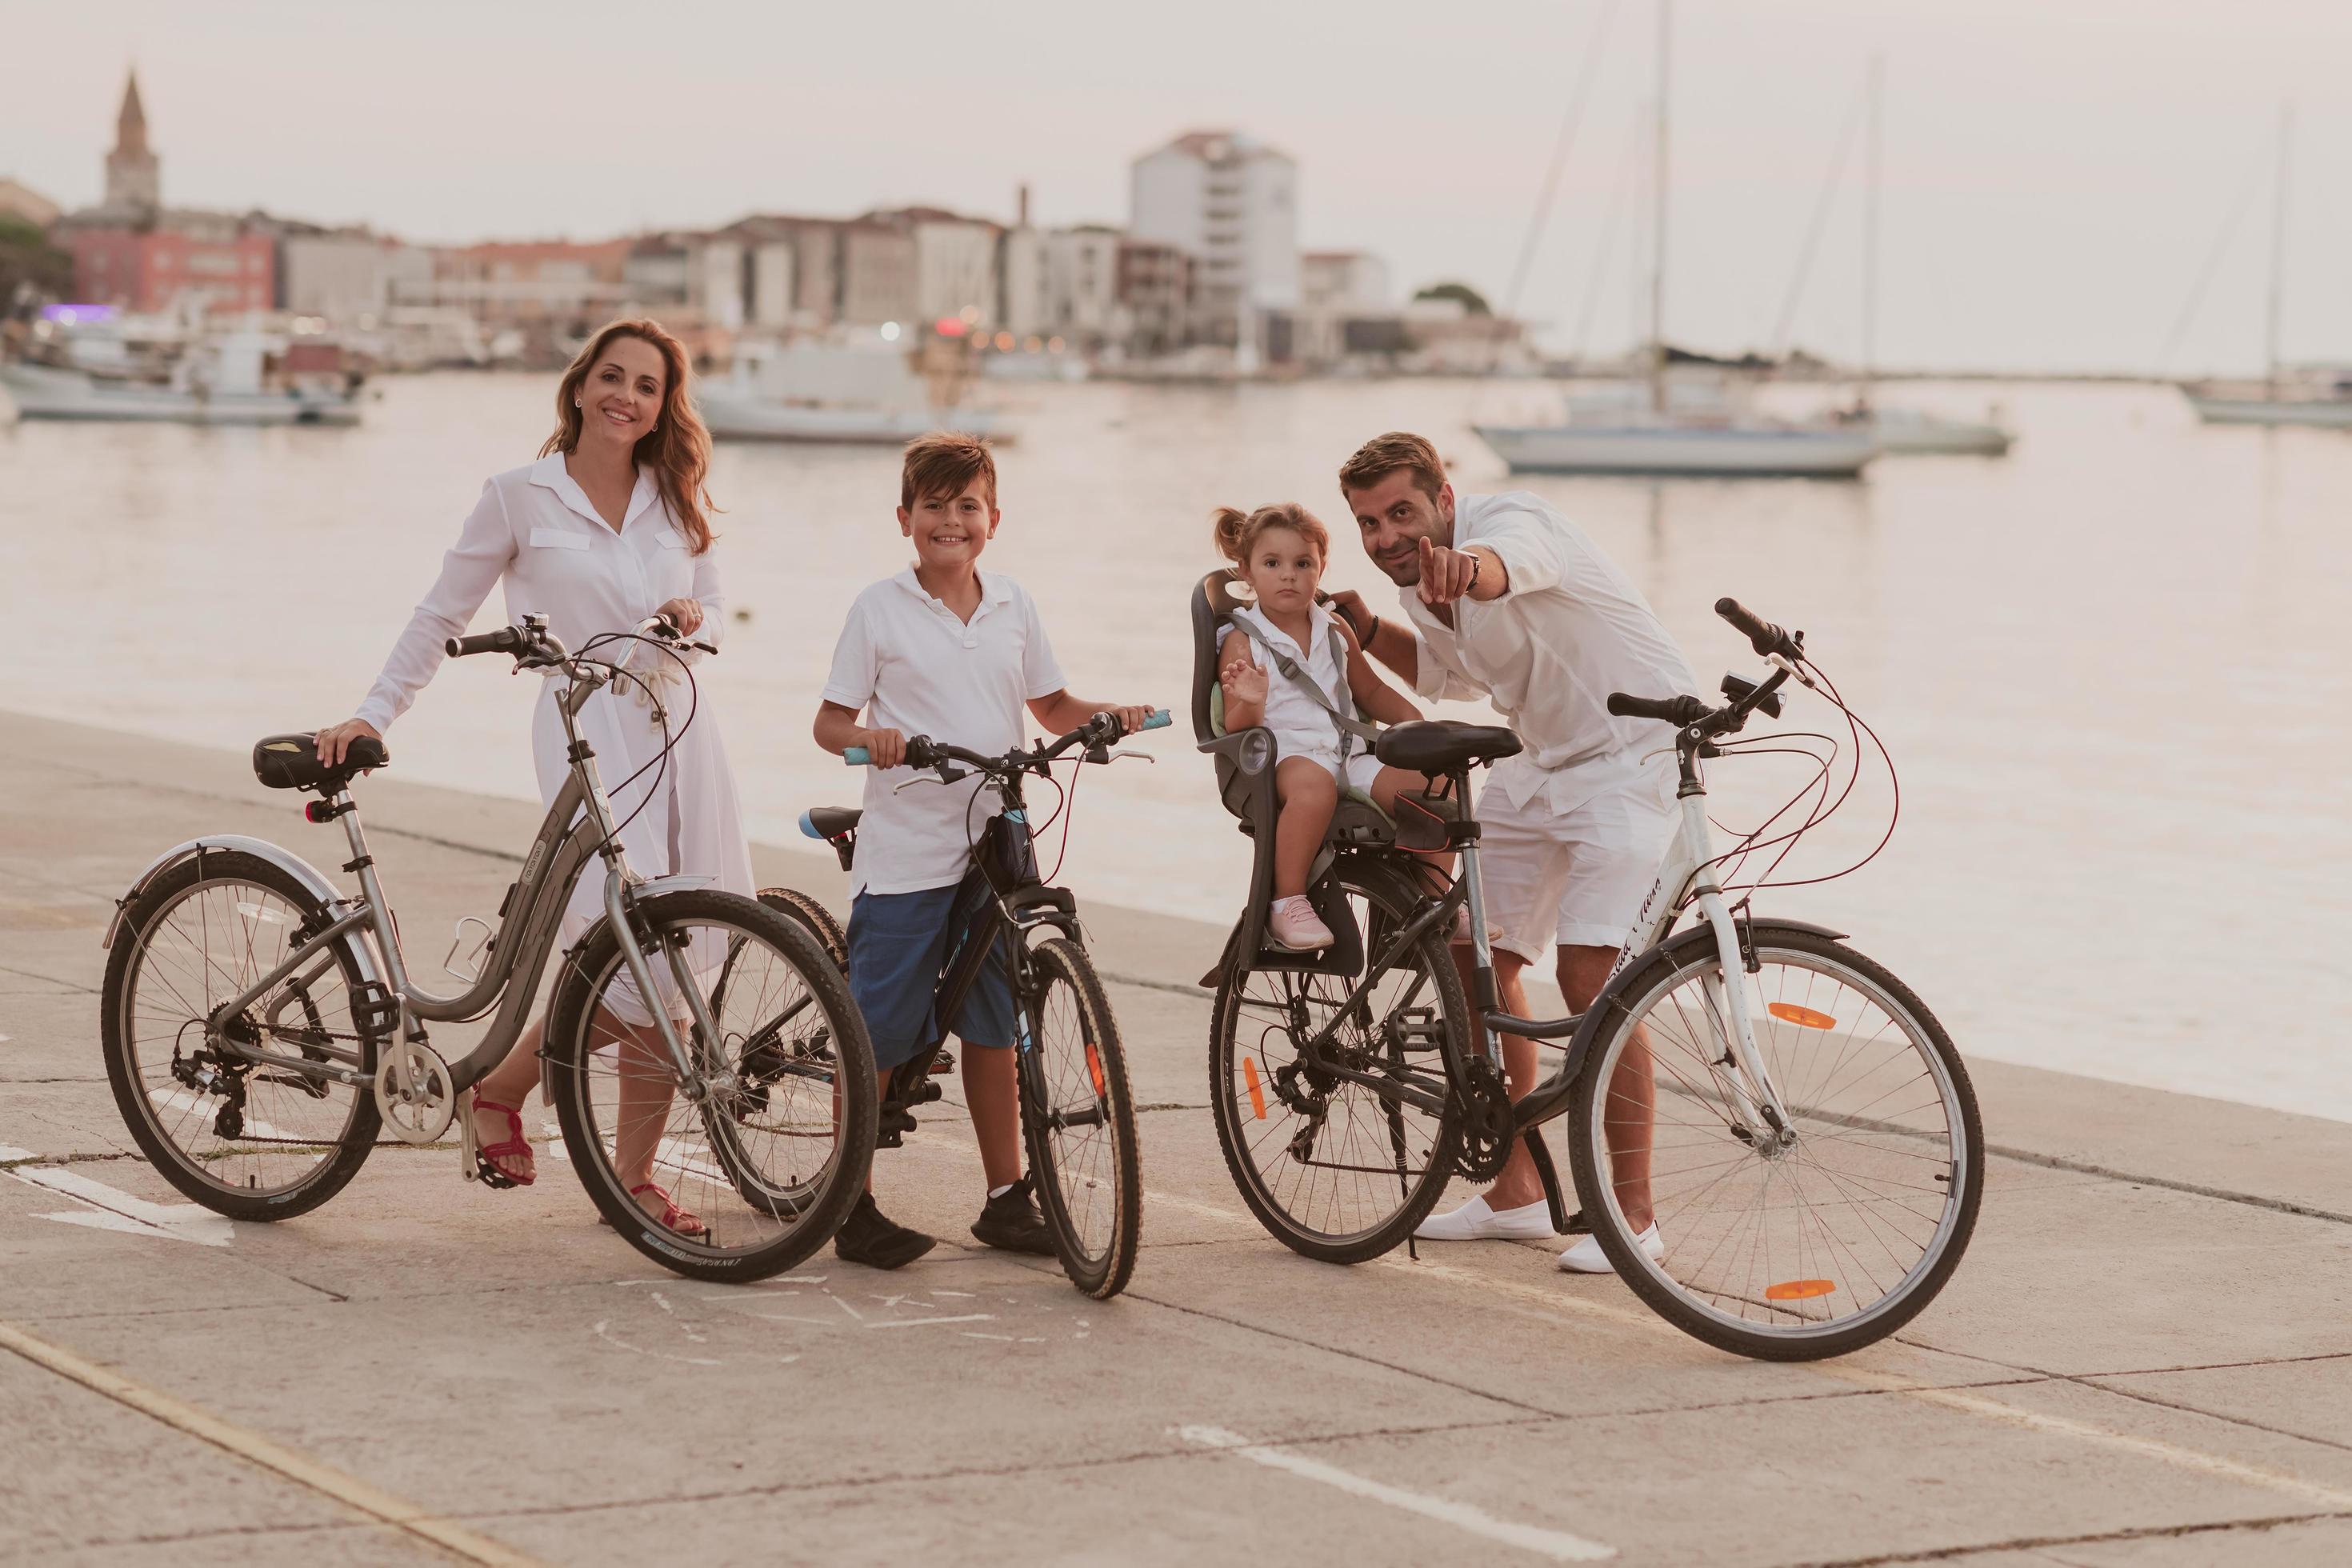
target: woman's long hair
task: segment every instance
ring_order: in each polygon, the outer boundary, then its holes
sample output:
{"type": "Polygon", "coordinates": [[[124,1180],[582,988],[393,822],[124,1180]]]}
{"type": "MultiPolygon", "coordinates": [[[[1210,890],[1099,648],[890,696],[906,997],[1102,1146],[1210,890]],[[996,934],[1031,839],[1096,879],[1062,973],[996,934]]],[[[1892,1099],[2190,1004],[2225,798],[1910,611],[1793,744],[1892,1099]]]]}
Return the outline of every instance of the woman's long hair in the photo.
{"type": "Polygon", "coordinates": [[[541,449],[540,457],[574,451],[581,437],[585,411],[575,404],[587,376],[617,337],[635,337],[654,347],[665,359],[667,382],[661,411],[654,429],[637,440],[633,454],[635,463],[652,469],[662,499],[695,554],[706,551],[714,538],[708,514],[716,510],[704,483],[710,458],[710,437],[694,405],[689,388],[690,366],[682,344],[657,322],[649,319],[616,320],[600,330],[567,369],[556,392],[559,426],[541,449]]]}

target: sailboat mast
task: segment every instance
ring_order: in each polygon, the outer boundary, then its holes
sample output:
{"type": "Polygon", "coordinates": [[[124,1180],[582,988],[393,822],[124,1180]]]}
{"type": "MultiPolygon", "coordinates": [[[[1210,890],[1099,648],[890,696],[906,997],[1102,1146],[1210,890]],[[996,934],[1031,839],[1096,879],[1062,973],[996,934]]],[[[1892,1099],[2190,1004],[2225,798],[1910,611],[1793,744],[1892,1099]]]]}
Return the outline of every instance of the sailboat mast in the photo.
{"type": "Polygon", "coordinates": [[[2282,105],[2273,188],[2273,216],[2271,268],[2266,314],[2266,377],[2270,396],[2276,398],[2280,369],[2280,336],[2290,150],[2294,119],[2293,103],[2282,105]]]}
{"type": "Polygon", "coordinates": [[[1864,260],[1861,293],[1862,324],[1860,364],[1860,402],[1867,407],[1874,377],[1879,238],[1879,204],[1881,179],[1884,56],[1874,53],[1869,63],[1866,89],[1866,133],[1864,226],[1864,260]]]}
{"type": "Polygon", "coordinates": [[[1667,353],[1663,317],[1668,204],[1668,103],[1671,23],[1671,0],[1658,0],[1658,85],[1654,141],[1654,221],[1650,308],[1651,324],[1651,401],[1654,411],[1663,414],[1666,406],[1665,373],[1667,353]]]}

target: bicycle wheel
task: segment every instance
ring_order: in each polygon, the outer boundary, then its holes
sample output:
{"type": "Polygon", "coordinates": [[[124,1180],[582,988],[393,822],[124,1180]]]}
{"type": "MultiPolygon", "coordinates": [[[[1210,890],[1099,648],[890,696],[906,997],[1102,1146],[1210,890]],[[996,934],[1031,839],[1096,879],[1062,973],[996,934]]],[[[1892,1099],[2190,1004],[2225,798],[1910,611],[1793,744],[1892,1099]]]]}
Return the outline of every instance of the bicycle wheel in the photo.
{"type": "Polygon", "coordinates": [[[1029,1037],[1022,1052],[1023,1118],[1041,1208],[1066,1273],[1078,1289],[1097,1300],[1116,1296],[1130,1280],[1139,1245],[1141,1191],[1135,1114],[1117,1023],[1087,952],[1073,941],[1055,937],[1037,944],[1028,961],[1039,990],[1022,1008],[1029,1037]]]}
{"type": "MultiPolygon", "coordinates": [[[[1210,1086],[1215,1125],[1226,1162],[1243,1199],[1271,1235],[1304,1256],[1336,1263],[1355,1263],[1383,1254],[1403,1241],[1434,1205],[1451,1176],[1460,1135],[1440,1040],[1458,1052],[1468,1049],[1470,1008],[1446,945],[1432,931],[1398,956],[1342,1015],[1355,977],[1226,968],[1213,1013],[1210,1086]],[[1335,1020],[1336,1065],[1437,1099],[1442,1110],[1413,1103],[1383,1087],[1333,1076],[1303,1061],[1299,1046],[1335,1020]]],[[[1376,962],[1419,900],[1408,882],[1343,865],[1340,886],[1365,936],[1367,964],[1376,962]]]]}
{"type": "Polygon", "coordinates": [[[841,973],[804,928],[753,900],[709,889],[660,895],[637,905],[660,1006],[674,1018],[691,1017],[685,984],[700,993],[718,1037],[679,1022],[693,1071],[685,1086],[629,974],[612,927],[600,923],[563,968],[546,1033],[558,1114],[570,1159],[601,1213],[636,1249],[683,1276],[718,1281],[757,1279],[797,1266],[830,1238],[863,1189],[876,1134],[877,1094],[870,1047],[841,973]],[[703,1227],[668,1227],[629,1192],[650,1181],[703,1227]]]}
{"type": "Polygon", "coordinates": [[[815,937],[837,967],[845,972],[848,955],[845,931],[826,907],[813,897],[795,889],[780,886],[759,889],[758,898],[761,902],[803,925],[815,937]]]}
{"type": "Polygon", "coordinates": [[[1755,970],[1740,978],[1760,1058],[1791,1118],[1790,1137],[1777,1136],[1738,1110],[1721,971],[1711,933],[1702,928],[1646,959],[1626,987],[1616,1022],[1595,1045],[1571,1096],[1568,1139],[1577,1187],[1605,1253],[1633,1291],[1675,1325],[1717,1347],[1764,1360],[1812,1360],[1843,1353],[1891,1335],[1930,1302],[1959,1262],[1976,1221],[1983,1178],[1982,1131],[1968,1075],[1943,1028],[1907,987],[1874,963],[1826,937],[1761,925],[1753,937],[1755,970]],[[1626,1208],[1639,1200],[1643,1157],[1663,1256],[1654,1260],[1635,1245],[1626,1208]],[[1615,1122],[1614,1183],[1601,1176],[1615,1122]]]}
{"type": "MultiPolygon", "coordinates": [[[[372,1089],[251,1064],[205,1037],[211,1010],[271,972],[300,943],[297,933],[321,905],[296,879],[267,860],[248,854],[211,850],[162,872],[130,910],[110,952],[101,1005],[102,1050],[118,1109],[135,1141],[158,1172],[192,1200],[234,1219],[272,1221],[308,1212],[339,1193],[364,1163],[381,1126],[372,1089]]],[[[375,1055],[356,1026],[350,1002],[362,975],[340,943],[249,1005],[229,1025],[232,1037],[265,1051],[372,1070],[375,1055]]]]}

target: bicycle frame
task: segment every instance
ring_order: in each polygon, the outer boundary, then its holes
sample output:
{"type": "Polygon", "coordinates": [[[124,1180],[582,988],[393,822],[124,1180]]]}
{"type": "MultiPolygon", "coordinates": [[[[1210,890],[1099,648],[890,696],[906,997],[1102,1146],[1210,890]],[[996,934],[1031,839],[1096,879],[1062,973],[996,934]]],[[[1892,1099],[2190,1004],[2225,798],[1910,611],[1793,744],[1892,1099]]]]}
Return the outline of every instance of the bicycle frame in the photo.
{"type": "MultiPolygon", "coordinates": [[[[276,1069],[358,1084],[374,1078],[366,1047],[378,1035],[389,1041],[421,1037],[415,1021],[470,1021],[498,1003],[498,1015],[476,1049],[448,1066],[453,1089],[462,1093],[504,1060],[523,1030],[572,892],[591,857],[605,859],[604,910],[619,938],[621,954],[641,997],[657,995],[650,967],[632,928],[630,912],[647,889],[700,884],[708,878],[675,878],[646,883],[629,869],[592,751],[577,733],[576,712],[607,678],[581,671],[558,703],[570,749],[571,772],[541,822],[517,880],[509,890],[481,971],[463,992],[444,995],[420,986],[407,973],[402,943],[348,788],[326,798],[325,813],[341,820],[352,858],[342,868],[359,879],[361,897],[328,906],[335,917],[261,978],[213,1010],[206,1032],[240,1058],[276,1069]],[[353,940],[373,940],[388,994],[352,999],[363,1050],[352,1054],[328,1047],[330,1063],[284,1057],[230,1041],[226,1024],[289,978],[305,986],[334,963],[337,945],[353,940]]],[[[701,993],[686,969],[683,953],[667,952],[672,977],[706,1040],[718,1037],[701,993]]],[[[699,1082],[667,1007],[647,1007],[683,1086],[699,1082]]],[[[268,1019],[272,1028],[297,989],[268,1019]]]]}

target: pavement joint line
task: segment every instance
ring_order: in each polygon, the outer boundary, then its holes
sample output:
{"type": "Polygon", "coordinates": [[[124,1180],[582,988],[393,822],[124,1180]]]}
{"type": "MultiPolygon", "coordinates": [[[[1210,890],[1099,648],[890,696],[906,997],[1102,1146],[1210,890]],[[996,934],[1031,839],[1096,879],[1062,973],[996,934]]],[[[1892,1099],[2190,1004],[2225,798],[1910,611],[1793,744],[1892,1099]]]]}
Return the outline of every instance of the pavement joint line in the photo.
{"type": "Polygon", "coordinates": [[[2201,1521],[2178,1525],[2140,1527],[2077,1535],[2025,1537],[1984,1543],[1950,1546],[1831,1560],[1805,1559],[1790,1568],[1877,1568],[1886,1564],[1956,1561],[1976,1556],[2051,1548],[2147,1540],[2183,1539],[2198,1535],[2273,1529],[2290,1525],[2345,1519],[2352,1516],[2333,1510],[2226,1521],[2201,1521]]]}
{"type": "Polygon", "coordinates": [[[88,994],[96,995],[100,994],[98,989],[62,978],[9,965],[0,964],[0,972],[65,986],[72,990],[88,994]]]}
{"type": "Polygon", "coordinates": [[[536,1568],[537,1560],[435,1514],[398,1496],[205,1410],[51,1344],[7,1322],[0,1321],[0,1350],[5,1350],[63,1378],[332,1500],[354,1512],[392,1526],[463,1561],[507,1568],[536,1568]]]}
{"type": "Polygon", "coordinates": [[[2148,1458],[2179,1468],[2299,1498],[2332,1512],[2352,1512],[2352,1491],[2156,1438],[2141,1437],[2075,1418],[2024,1409],[1960,1389],[1929,1387],[1901,1378],[1832,1363],[1819,1363],[1812,1369],[1823,1375],[2045,1434],[2064,1436],[2148,1458]]]}
{"type": "Polygon", "coordinates": [[[1617,1556],[1614,1547],[1566,1531],[1500,1520],[1470,1503],[1413,1491],[1363,1477],[1307,1456],[1287,1452],[1283,1447],[1257,1442],[1225,1428],[1188,1425],[1176,1430],[1185,1441],[1450,1525],[1465,1532],[1562,1562],[1601,1562],[1617,1556]]]}

